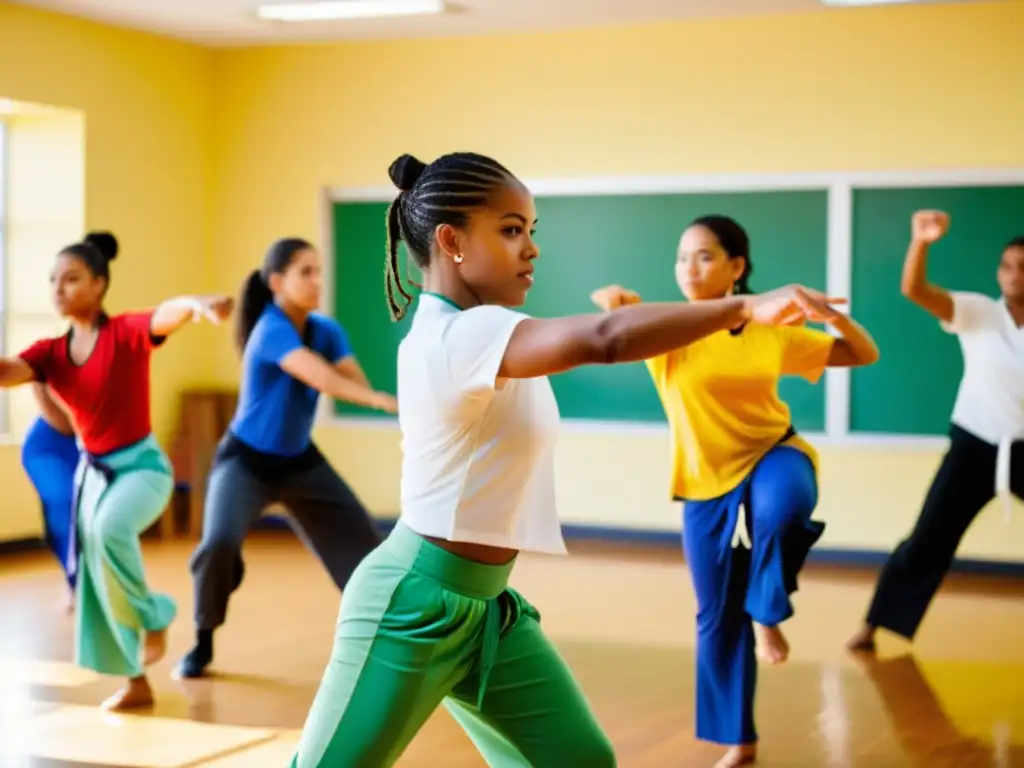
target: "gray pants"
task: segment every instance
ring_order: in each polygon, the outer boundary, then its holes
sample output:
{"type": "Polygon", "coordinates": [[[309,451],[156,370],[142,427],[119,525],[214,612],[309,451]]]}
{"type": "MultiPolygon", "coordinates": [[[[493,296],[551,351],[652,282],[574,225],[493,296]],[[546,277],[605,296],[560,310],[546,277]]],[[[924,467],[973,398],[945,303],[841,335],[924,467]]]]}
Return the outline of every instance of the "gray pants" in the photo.
{"type": "Polygon", "coordinates": [[[197,629],[212,630],[224,624],[230,595],[240,586],[244,572],[241,548],[246,533],[267,506],[279,502],[289,510],[293,529],[307,547],[317,555],[339,589],[343,589],[355,568],[380,540],[367,511],[352,491],[326,461],[308,470],[287,476],[287,480],[272,484],[260,479],[247,470],[237,456],[217,462],[209,477],[205,503],[202,539],[192,558],[191,569],[194,581],[195,617],[197,629]]]}

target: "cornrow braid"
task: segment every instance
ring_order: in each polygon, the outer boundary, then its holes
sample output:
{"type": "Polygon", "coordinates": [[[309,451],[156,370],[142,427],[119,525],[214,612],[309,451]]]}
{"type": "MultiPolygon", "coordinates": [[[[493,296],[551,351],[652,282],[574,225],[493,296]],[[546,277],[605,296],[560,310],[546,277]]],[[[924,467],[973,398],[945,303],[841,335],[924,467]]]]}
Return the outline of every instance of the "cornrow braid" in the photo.
{"type": "Polygon", "coordinates": [[[386,220],[386,231],[385,288],[389,311],[394,322],[401,319],[408,304],[412,301],[412,297],[403,286],[398,266],[398,244],[402,237],[400,219],[400,205],[402,197],[405,193],[403,192],[388,206],[386,220]],[[396,288],[404,300],[404,304],[399,304],[394,292],[396,288]]]}
{"type": "Polygon", "coordinates": [[[730,217],[717,214],[700,216],[692,222],[690,226],[701,226],[713,233],[730,259],[744,258],[745,265],[742,273],[734,285],[734,294],[752,294],[749,284],[749,280],[753,270],[750,254],[750,243],[748,234],[740,224],[730,217]]]}
{"type": "Polygon", "coordinates": [[[445,155],[426,165],[411,155],[402,155],[391,164],[388,174],[400,193],[388,208],[386,222],[385,291],[391,317],[396,321],[403,317],[413,297],[403,285],[398,256],[398,243],[404,242],[415,263],[422,269],[429,266],[436,230],[442,224],[463,228],[467,225],[470,212],[486,205],[495,190],[509,183],[515,177],[506,168],[491,158],[473,153],[460,152],[445,155]]]}

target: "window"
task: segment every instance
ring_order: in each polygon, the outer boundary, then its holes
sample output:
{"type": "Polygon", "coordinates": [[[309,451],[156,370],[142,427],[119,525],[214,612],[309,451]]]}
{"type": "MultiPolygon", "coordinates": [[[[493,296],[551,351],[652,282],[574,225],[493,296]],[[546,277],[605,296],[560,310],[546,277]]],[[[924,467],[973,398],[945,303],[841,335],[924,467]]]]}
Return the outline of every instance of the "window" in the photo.
{"type": "MultiPolygon", "coordinates": [[[[15,355],[37,339],[61,334],[66,326],[53,310],[49,284],[53,256],[63,246],[81,237],[84,224],[84,116],[80,112],[24,103],[0,114],[0,355],[15,355]]],[[[0,435],[21,438],[39,414],[30,386],[0,390],[0,435]]]]}

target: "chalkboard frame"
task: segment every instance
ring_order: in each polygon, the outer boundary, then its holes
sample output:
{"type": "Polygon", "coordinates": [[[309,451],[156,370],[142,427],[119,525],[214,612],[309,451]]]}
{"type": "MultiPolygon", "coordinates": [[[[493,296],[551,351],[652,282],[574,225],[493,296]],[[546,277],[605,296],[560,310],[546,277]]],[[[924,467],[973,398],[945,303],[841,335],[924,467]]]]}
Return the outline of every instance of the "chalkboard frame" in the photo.
{"type": "MultiPolygon", "coordinates": [[[[856,297],[851,295],[853,279],[853,196],[856,189],[1011,186],[1024,185],[1024,168],[999,169],[892,171],[831,171],[798,173],[738,173],[650,176],[601,176],[574,178],[524,179],[524,183],[537,196],[572,196],[630,194],[699,194],[721,192],[766,192],[796,190],[825,190],[828,197],[827,279],[825,288],[829,294],[849,298],[847,310],[856,313],[856,297]]],[[[871,448],[877,447],[933,451],[944,447],[948,441],[945,437],[876,433],[859,433],[850,431],[850,370],[830,369],[824,377],[826,417],[825,433],[806,435],[816,444],[871,448]]],[[[334,255],[333,209],[336,204],[347,202],[387,202],[397,194],[391,185],[324,187],[320,196],[320,240],[323,254],[334,255]]],[[[563,419],[563,431],[606,434],[665,434],[668,427],[658,423],[577,419],[563,419]]],[[[397,429],[397,419],[335,414],[330,399],[321,398],[320,423],[361,428],[397,429]]],[[[325,258],[325,284],[324,311],[333,314],[334,258],[325,258]]]]}

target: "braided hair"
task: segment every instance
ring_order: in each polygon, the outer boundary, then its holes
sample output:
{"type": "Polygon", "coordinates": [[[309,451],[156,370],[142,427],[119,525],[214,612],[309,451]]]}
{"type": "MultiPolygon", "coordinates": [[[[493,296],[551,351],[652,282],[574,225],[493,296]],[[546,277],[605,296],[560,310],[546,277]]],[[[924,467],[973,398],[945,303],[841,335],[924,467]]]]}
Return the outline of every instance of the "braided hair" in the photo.
{"type": "Polygon", "coordinates": [[[427,165],[407,153],[401,156],[389,166],[389,176],[400,192],[387,211],[387,237],[385,271],[385,291],[392,320],[397,321],[403,317],[413,297],[403,284],[398,263],[398,242],[404,242],[418,267],[424,268],[429,265],[437,228],[444,224],[459,228],[466,227],[471,211],[486,205],[491,194],[514,179],[513,174],[493,159],[473,153],[457,152],[440,157],[427,165]]]}
{"type": "Polygon", "coordinates": [[[690,226],[700,226],[710,231],[716,238],[730,259],[744,258],[745,265],[742,273],[735,283],[734,290],[735,294],[751,294],[749,279],[753,270],[750,254],[750,243],[748,235],[741,225],[733,219],[723,215],[713,214],[700,217],[694,220],[690,226]]]}

